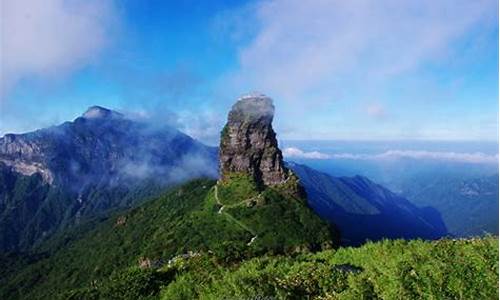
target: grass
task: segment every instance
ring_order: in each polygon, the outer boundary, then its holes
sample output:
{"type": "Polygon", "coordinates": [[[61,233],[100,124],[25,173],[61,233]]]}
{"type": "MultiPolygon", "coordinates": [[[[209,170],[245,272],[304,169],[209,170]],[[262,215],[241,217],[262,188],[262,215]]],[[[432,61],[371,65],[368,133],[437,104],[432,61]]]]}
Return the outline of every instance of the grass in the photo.
{"type": "Polygon", "coordinates": [[[309,249],[308,244],[318,245],[330,241],[328,227],[301,202],[271,190],[259,191],[252,183],[239,177],[233,183],[227,182],[219,190],[220,203],[228,206],[221,215],[217,212],[221,208],[215,196],[214,180],[197,180],[179,187],[160,197],[128,211],[119,213],[88,226],[80,226],[78,231],[72,230],[56,237],[41,247],[48,254],[37,259],[19,265],[11,258],[0,259],[1,268],[5,270],[5,277],[0,280],[0,299],[18,298],[25,299],[31,298],[56,299],[69,290],[87,289],[97,284],[102,284],[115,273],[139,266],[139,260],[147,259],[160,264],[175,256],[189,252],[202,253],[211,253],[221,261],[231,263],[268,253],[284,253],[297,247],[303,250],[309,249]],[[265,201],[253,207],[246,207],[244,200],[258,195],[261,192],[265,201]],[[232,191],[229,199],[225,198],[228,191],[232,191]],[[247,244],[256,236],[253,243],[247,244]]]}
{"type": "Polygon", "coordinates": [[[357,248],[348,247],[292,256],[263,256],[228,264],[210,253],[179,260],[173,264],[156,269],[147,269],[129,268],[114,274],[107,280],[92,287],[70,291],[65,295],[73,295],[67,299],[255,299],[439,299],[498,299],[498,237],[487,237],[482,239],[425,241],[384,240],[376,243],[369,243],[357,248]]]}
{"type": "Polygon", "coordinates": [[[218,195],[223,205],[229,205],[236,204],[248,199],[255,197],[259,194],[261,190],[257,184],[252,177],[242,173],[231,173],[225,175],[226,179],[219,184],[218,191],[218,195]]]}
{"type": "MultiPolygon", "coordinates": [[[[313,254],[305,254],[294,257],[282,256],[255,258],[234,266],[228,267],[212,263],[210,272],[205,269],[204,273],[196,267],[197,262],[180,274],[160,292],[162,299],[251,299],[271,297],[280,299],[498,299],[498,238],[492,237],[481,239],[453,241],[443,240],[432,242],[417,240],[410,241],[396,240],[370,243],[358,248],[341,248],[337,250],[329,250],[313,254]]],[[[200,259],[211,260],[207,257],[200,259]]]]}
{"type": "MultiPolygon", "coordinates": [[[[342,248],[319,251],[323,243],[331,242],[331,234],[321,221],[305,206],[304,202],[271,188],[259,191],[242,178],[235,184],[251,194],[235,191],[241,198],[217,199],[213,180],[197,180],[177,188],[157,199],[124,213],[119,213],[91,226],[81,227],[79,232],[71,231],[53,239],[42,248],[46,253],[42,255],[1,257],[0,299],[253,299],[267,297],[284,299],[498,299],[498,237],[487,237],[482,239],[425,241],[386,240],[375,243],[368,243],[358,248],[342,248]],[[249,196],[263,200],[251,206],[241,204],[249,196]],[[153,261],[153,267],[141,269],[138,262],[145,259],[153,261]],[[218,214],[218,202],[228,206],[224,214],[218,214]],[[189,258],[181,255],[189,252],[197,254],[189,258]],[[250,245],[246,244],[257,234],[257,239],[250,245]],[[171,263],[166,263],[175,256],[180,258],[171,263]]],[[[237,189],[228,182],[223,188],[237,189]]]]}

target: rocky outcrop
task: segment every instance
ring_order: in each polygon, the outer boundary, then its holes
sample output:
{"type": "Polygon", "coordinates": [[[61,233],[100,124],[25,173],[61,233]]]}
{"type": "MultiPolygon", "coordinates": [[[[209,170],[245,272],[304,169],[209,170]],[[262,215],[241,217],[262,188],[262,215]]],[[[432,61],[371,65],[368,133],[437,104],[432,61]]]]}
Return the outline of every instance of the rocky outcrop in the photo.
{"type": "Polygon", "coordinates": [[[291,175],[289,171],[284,165],[282,153],[278,147],[276,135],[272,127],[272,123],[274,114],[274,107],[271,99],[265,95],[259,94],[251,94],[240,98],[233,106],[228,116],[228,121],[221,134],[220,151],[220,171],[222,181],[226,180],[231,173],[242,173],[251,175],[257,183],[269,186],[277,185],[285,183],[291,175]]]}
{"type": "Polygon", "coordinates": [[[37,173],[40,174],[44,182],[48,184],[52,184],[54,179],[51,171],[43,165],[39,163],[35,162],[26,162],[18,160],[10,160],[4,159],[0,157],[0,163],[2,163],[9,167],[11,167],[13,171],[26,176],[30,176],[37,173]]]}

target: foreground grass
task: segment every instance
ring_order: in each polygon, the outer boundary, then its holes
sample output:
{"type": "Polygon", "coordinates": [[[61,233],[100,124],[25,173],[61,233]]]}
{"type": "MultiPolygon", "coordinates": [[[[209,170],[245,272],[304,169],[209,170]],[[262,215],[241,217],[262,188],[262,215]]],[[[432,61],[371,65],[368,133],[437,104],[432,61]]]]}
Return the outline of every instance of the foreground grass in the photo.
{"type": "Polygon", "coordinates": [[[368,243],[358,248],[344,248],[294,256],[266,256],[239,262],[225,263],[214,256],[208,254],[179,260],[156,270],[141,270],[136,267],[124,271],[97,287],[71,292],[74,299],[88,298],[105,299],[134,299],[144,298],[153,299],[415,299],[498,299],[498,240],[495,236],[480,239],[462,240],[443,240],[431,242],[418,240],[407,241],[399,240],[387,240],[375,243],[368,243]]]}

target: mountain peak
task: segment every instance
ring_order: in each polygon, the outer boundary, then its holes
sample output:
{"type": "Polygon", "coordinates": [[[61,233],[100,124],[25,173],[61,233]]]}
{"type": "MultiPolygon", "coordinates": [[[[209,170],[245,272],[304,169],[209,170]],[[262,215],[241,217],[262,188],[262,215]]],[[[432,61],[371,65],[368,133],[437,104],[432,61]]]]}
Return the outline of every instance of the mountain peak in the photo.
{"type": "Polygon", "coordinates": [[[276,135],[272,127],[272,122],[274,114],[274,108],[272,99],[262,94],[257,94],[253,93],[239,98],[237,102],[233,105],[228,117],[228,121],[223,130],[221,135],[220,152],[220,167],[221,177],[223,181],[231,178],[232,174],[244,174],[249,176],[259,184],[267,186],[271,186],[281,184],[287,181],[290,176],[290,172],[284,165],[282,153],[278,146],[276,135]]]}
{"type": "Polygon", "coordinates": [[[122,114],[112,110],[99,106],[92,106],[87,109],[87,110],[82,116],[83,118],[87,119],[91,119],[120,118],[124,116],[122,114]]]}
{"type": "Polygon", "coordinates": [[[265,95],[260,93],[250,93],[240,97],[237,102],[233,105],[228,117],[229,121],[234,123],[249,122],[263,122],[267,124],[271,124],[274,114],[274,107],[272,99],[265,95]]]}

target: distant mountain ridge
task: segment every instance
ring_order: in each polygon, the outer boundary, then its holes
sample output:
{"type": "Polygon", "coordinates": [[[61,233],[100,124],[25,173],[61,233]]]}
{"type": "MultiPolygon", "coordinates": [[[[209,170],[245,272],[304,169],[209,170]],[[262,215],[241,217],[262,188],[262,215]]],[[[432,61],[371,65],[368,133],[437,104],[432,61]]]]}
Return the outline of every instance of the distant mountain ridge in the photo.
{"type": "Polygon", "coordinates": [[[199,156],[200,159],[214,159],[216,150],[200,143],[188,136],[169,126],[154,126],[146,122],[132,120],[117,112],[93,105],[83,115],[70,122],[24,134],[8,134],[0,139],[0,161],[7,165],[12,167],[21,174],[28,175],[39,172],[47,183],[68,186],[77,181],[76,191],[87,184],[94,184],[106,178],[110,181],[117,181],[163,175],[169,175],[170,168],[181,165],[183,159],[199,156]]]}
{"type": "Polygon", "coordinates": [[[326,220],[335,221],[342,235],[343,244],[358,245],[368,240],[378,240],[384,238],[415,238],[434,239],[447,235],[447,229],[440,215],[436,210],[429,207],[425,208],[418,208],[406,199],[375,183],[363,176],[347,177],[335,177],[300,164],[291,162],[287,165],[298,175],[307,192],[309,205],[321,216],[326,220]]]}
{"type": "Polygon", "coordinates": [[[497,175],[466,178],[447,176],[437,176],[437,178],[418,177],[413,180],[411,185],[404,186],[402,193],[413,203],[420,206],[432,206],[442,212],[442,216],[447,226],[450,233],[456,236],[465,237],[481,235],[488,233],[497,235],[499,231],[498,225],[499,217],[498,213],[499,207],[499,188],[498,184],[499,180],[498,173],[497,175]]]}
{"type": "Polygon", "coordinates": [[[146,196],[157,194],[163,187],[197,177],[216,177],[216,149],[203,145],[190,137],[169,126],[153,126],[145,122],[130,119],[117,112],[94,105],[74,121],[24,134],[8,134],[0,139],[0,174],[2,178],[0,188],[0,250],[11,250],[27,248],[53,231],[62,224],[76,222],[78,218],[98,214],[110,209],[130,206],[146,196]]]}

